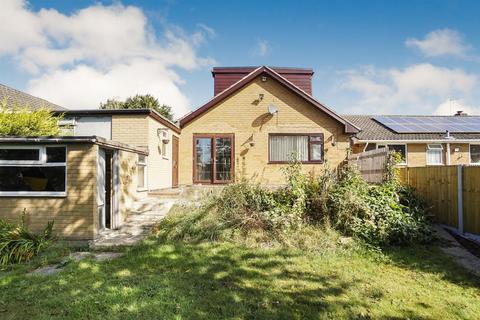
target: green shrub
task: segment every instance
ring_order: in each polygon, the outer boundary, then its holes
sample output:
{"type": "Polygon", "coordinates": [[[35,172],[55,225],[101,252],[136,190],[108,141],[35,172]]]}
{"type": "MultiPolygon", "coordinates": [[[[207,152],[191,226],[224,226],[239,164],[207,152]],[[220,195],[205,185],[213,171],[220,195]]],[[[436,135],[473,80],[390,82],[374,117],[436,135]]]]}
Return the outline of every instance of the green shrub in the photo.
{"type": "Polygon", "coordinates": [[[63,116],[55,116],[49,109],[43,108],[36,110],[32,110],[25,107],[18,106],[13,108],[8,108],[6,102],[7,101],[0,101],[0,136],[54,136],[59,134],[59,129],[58,122],[63,116]]]}
{"type": "MultiPolygon", "coordinates": [[[[246,239],[250,236],[250,241],[265,243],[274,242],[289,244],[288,239],[296,239],[293,243],[314,243],[310,240],[301,241],[301,230],[329,230],[330,226],[347,236],[355,237],[373,245],[385,245],[408,244],[418,242],[427,242],[432,239],[432,232],[428,220],[426,203],[416,196],[412,189],[401,185],[393,168],[388,169],[387,182],[379,185],[368,184],[355,168],[346,167],[337,174],[327,168],[318,176],[308,175],[301,172],[299,162],[293,161],[283,169],[287,182],[286,186],[273,190],[254,184],[242,182],[226,186],[219,193],[204,199],[200,206],[176,209],[176,213],[167,218],[161,227],[163,235],[169,238],[192,241],[211,240],[246,239]]],[[[391,165],[395,163],[393,158],[391,165]]],[[[303,232],[308,239],[307,233],[303,232]]]]}
{"type": "Polygon", "coordinates": [[[429,223],[427,213],[428,209],[427,204],[418,197],[411,188],[402,186],[396,179],[377,185],[366,183],[355,169],[347,167],[342,172],[336,184],[331,188],[328,203],[331,221],[334,227],[346,234],[362,239],[370,244],[379,245],[404,244],[419,242],[427,242],[432,239],[433,233],[429,223]]]}
{"type": "Polygon", "coordinates": [[[0,219],[0,265],[5,265],[24,261],[28,261],[46,247],[53,238],[53,221],[48,223],[43,232],[39,234],[35,234],[29,231],[26,225],[25,219],[26,215],[23,213],[20,224],[9,223],[0,219]]]}

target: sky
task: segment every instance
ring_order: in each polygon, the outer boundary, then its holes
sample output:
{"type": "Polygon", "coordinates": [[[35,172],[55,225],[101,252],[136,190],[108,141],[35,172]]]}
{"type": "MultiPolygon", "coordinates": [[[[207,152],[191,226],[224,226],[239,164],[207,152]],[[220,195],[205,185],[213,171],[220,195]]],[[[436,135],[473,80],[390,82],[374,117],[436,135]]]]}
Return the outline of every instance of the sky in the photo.
{"type": "Polygon", "coordinates": [[[313,96],[340,114],[452,114],[457,110],[480,115],[480,6],[480,1],[360,1],[293,1],[273,0],[251,1],[190,1],[170,0],[164,1],[0,0],[0,82],[72,109],[86,108],[94,109],[108,99],[122,99],[137,94],[152,94],[162,103],[171,105],[177,118],[200,106],[213,96],[213,81],[210,70],[215,66],[261,66],[306,67],[314,69],[313,96]]]}

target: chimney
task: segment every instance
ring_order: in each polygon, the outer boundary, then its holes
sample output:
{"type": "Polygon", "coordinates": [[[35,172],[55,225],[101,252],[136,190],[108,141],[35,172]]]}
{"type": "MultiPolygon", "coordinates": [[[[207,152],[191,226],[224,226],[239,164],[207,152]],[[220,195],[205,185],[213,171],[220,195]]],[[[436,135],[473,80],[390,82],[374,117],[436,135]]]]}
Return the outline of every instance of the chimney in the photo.
{"type": "Polygon", "coordinates": [[[458,110],[454,116],[468,116],[468,114],[460,110],[459,111],[458,110]]]}
{"type": "MultiPolygon", "coordinates": [[[[259,67],[215,67],[212,71],[212,75],[214,79],[214,96],[215,96],[229,87],[259,67]]],[[[311,95],[312,95],[312,77],[314,73],[312,69],[308,68],[297,68],[275,67],[269,67],[301,89],[311,95]]]]}

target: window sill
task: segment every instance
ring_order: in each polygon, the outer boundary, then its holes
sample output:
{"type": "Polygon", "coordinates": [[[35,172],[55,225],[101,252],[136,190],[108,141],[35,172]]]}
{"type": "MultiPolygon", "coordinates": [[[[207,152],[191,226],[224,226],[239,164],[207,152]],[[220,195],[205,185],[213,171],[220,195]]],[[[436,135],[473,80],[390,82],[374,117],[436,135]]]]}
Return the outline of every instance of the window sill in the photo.
{"type": "MultiPolygon", "coordinates": [[[[290,161],[268,161],[267,164],[288,164],[293,163],[290,161]]],[[[300,162],[300,164],[318,164],[322,164],[325,162],[323,161],[302,161],[304,162],[300,162]]]]}
{"type": "Polygon", "coordinates": [[[139,192],[143,192],[148,191],[148,188],[137,188],[137,190],[135,191],[139,192]]]}
{"type": "Polygon", "coordinates": [[[169,157],[162,157],[163,160],[169,160],[169,157]]]}
{"type": "Polygon", "coordinates": [[[65,192],[0,192],[0,197],[33,197],[54,198],[63,198],[67,197],[67,193],[65,192]]]}
{"type": "Polygon", "coordinates": [[[443,166],[444,164],[443,163],[435,164],[428,164],[427,162],[426,166],[443,166]]]}

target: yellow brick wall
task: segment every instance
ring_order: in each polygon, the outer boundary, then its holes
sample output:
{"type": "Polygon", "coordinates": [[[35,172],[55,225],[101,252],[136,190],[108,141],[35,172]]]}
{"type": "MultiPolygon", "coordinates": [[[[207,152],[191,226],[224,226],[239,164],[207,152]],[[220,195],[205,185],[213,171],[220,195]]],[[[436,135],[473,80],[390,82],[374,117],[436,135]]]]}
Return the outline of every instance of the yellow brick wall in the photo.
{"type": "Polygon", "coordinates": [[[135,153],[119,150],[119,162],[120,190],[119,205],[121,220],[124,221],[127,217],[129,210],[131,210],[134,204],[134,202],[142,198],[146,197],[146,192],[140,192],[137,190],[138,180],[137,163],[138,155],[135,153]]]}
{"type": "MultiPolygon", "coordinates": [[[[268,164],[268,133],[323,133],[325,140],[325,150],[327,162],[330,167],[337,167],[346,157],[347,151],[350,145],[349,136],[343,133],[344,126],[325,114],[272,79],[265,82],[257,79],[194,120],[186,125],[182,130],[179,149],[179,184],[188,185],[193,183],[192,175],[193,167],[193,134],[200,133],[235,133],[235,179],[244,178],[267,184],[281,184],[285,181],[280,169],[285,165],[277,164],[268,164]],[[267,108],[271,102],[280,109],[277,115],[269,116],[267,108]],[[248,143],[249,139],[253,139],[255,145],[251,148],[248,143]],[[265,95],[262,101],[257,100],[261,92],[265,95]],[[337,145],[332,146],[332,137],[337,145]]],[[[325,165],[319,164],[306,164],[302,167],[307,171],[318,172],[325,165]]]]}
{"type": "Polygon", "coordinates": [[[148,185],[150,190],[163,189],[172,187],[172,144],[173,136],[179,136],[170,129],[166,128],[165,126],[149,116],[148,121],[149,132],[148,145],[149,154],[148,159],[148,185]],[[170,140],[166,147],[166,155],[162,154],[162,142],[157,133],[158,129],[163,129],[167,130],[170,138],[170,140]]]}
{"type": "Polygon", "coordinates": [[[147,160],[147,184],[149,190],[154,190],[166,188],[170,188],[172,184],[172,164],[171,160],[172,146],[171,140],[167,146],[167,153],[165,157],[161,151],[161,147],[157,132],[158,128],[166,128],[171,136],[176,134],[172,130],[167,128],[162,124],[147,115],[112,115],[112,140],[136,146],[148,148],[149,154],[147,160]]]}
{"type": "Polygon", "coordinates": [[[138,146],[147,147],[148,145],[149,128],[148,127],[148,115],[112,115],[112,140],[127,144],[134,146],[138,146]]]}
{"type": "Polygon", "coordinates": [[[23,210],[26,209],[28,213],[28,225],[35,232],[41,231],[46,225],[48,221],[54,220],[54,228],[55,232],[59,237],[74,240],[92,239],[96,232],[95,223],[97,202],[96,201],[96,174],[97,166],[96,162],[98,149],[96,145],[88,144],[75,144],[67,146],[67,197],[0,197],[0,217],[18,221],[23,210]]]}

